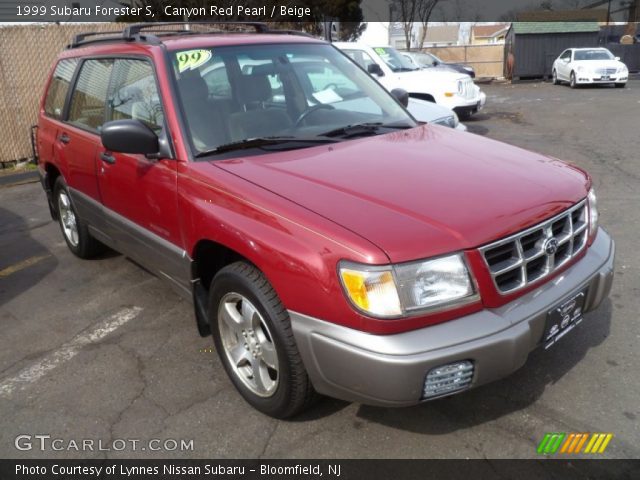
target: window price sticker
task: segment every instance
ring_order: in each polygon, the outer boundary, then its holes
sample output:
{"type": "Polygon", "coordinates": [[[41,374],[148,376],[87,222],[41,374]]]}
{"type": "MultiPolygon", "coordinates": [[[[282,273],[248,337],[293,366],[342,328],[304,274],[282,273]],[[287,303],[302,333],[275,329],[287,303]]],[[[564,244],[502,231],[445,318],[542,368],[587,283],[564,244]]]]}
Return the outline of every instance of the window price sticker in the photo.
{"type": "Polygon", "coordinates": [[[212,57],[212,53],[210,50],[201,49],[197,50],[193,50],[180,52],[176,54],[176,56],[178,63],[178,69],[180,73],[189,70],[193,70],[207,63],[212,57]]]}

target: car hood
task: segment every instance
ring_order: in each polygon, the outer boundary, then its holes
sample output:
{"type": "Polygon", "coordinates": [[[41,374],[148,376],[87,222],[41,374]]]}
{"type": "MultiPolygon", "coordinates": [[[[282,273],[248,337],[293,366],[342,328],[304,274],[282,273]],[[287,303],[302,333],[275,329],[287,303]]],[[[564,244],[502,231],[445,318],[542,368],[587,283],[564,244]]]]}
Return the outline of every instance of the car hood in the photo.
{"type": "Polygon", "coordinates": [[[422,82],[432,82],[435,84],[442,84],[445,82],[455,83],[459,80],[462,80],[468,77],[466,74],[462,74],[451,69],[447,68],[427,68],[406,72],[395,72],[394,74],[399,79],[405,82],[414,82],[418,84],[422,82]]]}
{"type": "Polygon", "coordinates": [[[625,66],[623,63],[616,60],[600,60],[596,61],[592,60],[581,60],[573,62],[576,67],[578,66],[585,67],[589,69],[604,68],[615,68],[617,69],[625,66]]]}
{"type": "Polygon", "coordinates": [[[392,262],[408,261],[479,246],[533,225],[565,209],[585,197],[590,180],[583,171],[557,160],[484,138],[433,125],[426,125],[414,129],[311,148],[217,161],[211,164],[290,200],[362,236],[382,249],[392,262]]]}
{"type": "Polygon", "coordinates": [[[445,118],[451,117],[455,114],[451,109],[435,103],[410,97],[409,99],[407,108],[412,115],[418,120],[422,122],[433,122],[445,118]]]}

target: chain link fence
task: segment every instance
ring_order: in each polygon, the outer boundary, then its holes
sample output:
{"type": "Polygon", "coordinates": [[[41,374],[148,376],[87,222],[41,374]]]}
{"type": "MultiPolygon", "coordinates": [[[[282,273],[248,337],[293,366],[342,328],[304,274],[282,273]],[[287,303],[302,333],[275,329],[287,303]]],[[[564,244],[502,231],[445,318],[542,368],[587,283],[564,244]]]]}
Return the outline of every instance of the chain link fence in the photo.
{"type": "Polygon", "coordinates": [[[70,43],[73,35],[88,31],[107,31],[122,30],[123,24],[97,23],[95,24],[63,24],[7,25],[0,26],[0,129],[2,140],[0,144],[0,167],[11,165],[32,158],[31,126],[37,123],[37,114],[45,83],[56,56],[70,43]]]}

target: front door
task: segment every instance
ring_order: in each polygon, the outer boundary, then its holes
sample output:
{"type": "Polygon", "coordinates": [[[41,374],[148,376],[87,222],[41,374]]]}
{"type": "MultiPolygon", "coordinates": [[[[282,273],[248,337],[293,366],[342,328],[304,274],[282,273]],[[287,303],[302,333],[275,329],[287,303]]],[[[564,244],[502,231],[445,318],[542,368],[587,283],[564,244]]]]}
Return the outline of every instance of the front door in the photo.
{"type": "Polygon", "coordinates": [[[560,56],[560,60],[558,63],[558,69],[557,74],[560,79],[568,81],[570,76],[569,62],[571,61],[571,50],[567,50],[560,56]]]}
{"type": "MultiPolygon", "coordinates": [[[[177,208],[177,162],[172,159],[148,159],[143,155],[108,152],[101,143],[96,158],[100,194],[112,235],[121,250],[151,270],[172,281],[176,285],[188,289],[189,274],[187,257],[182,247],[177,208]]],[[[106,121],[130,119],[141,121],[160,135],[165,128],[163,108],[152,63],[148,59],[129,58],[115,60],[107,101],[106,121]]]]}

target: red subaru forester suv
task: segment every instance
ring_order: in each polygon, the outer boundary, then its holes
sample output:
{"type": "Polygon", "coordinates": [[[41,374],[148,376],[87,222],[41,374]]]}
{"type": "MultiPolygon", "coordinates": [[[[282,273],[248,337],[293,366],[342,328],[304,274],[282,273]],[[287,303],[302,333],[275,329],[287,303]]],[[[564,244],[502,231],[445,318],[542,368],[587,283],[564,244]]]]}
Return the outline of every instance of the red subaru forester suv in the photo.
{"type": "Polygon", "coordinates": [[[295,32],[273,31],[260,24],[239,26],[240,31],[214,31],[209,24],[188,30],[160,24],[128,25],[121,34],[77,36],[53,67],[40,108],[38,136],[39,168],[53,218],[58,219],[65,241],[76,256],[88,259],[107,244],[145,266],[193,301],[199,334],[211,333],[224,368],[242,396],[257,409],[276,418],[299,414],[319,393],[371,405],[405,406],[455,393],[504,377],[522,366],[533,348],[548,348],[584,320],[583,313],[595,309],[609,293],[613,277],[614,242],[598,224],[596,201],[589,175],[573,165],[477,136],[437,126],[419,124],[391,94],[331,44],[295,32]]]}

